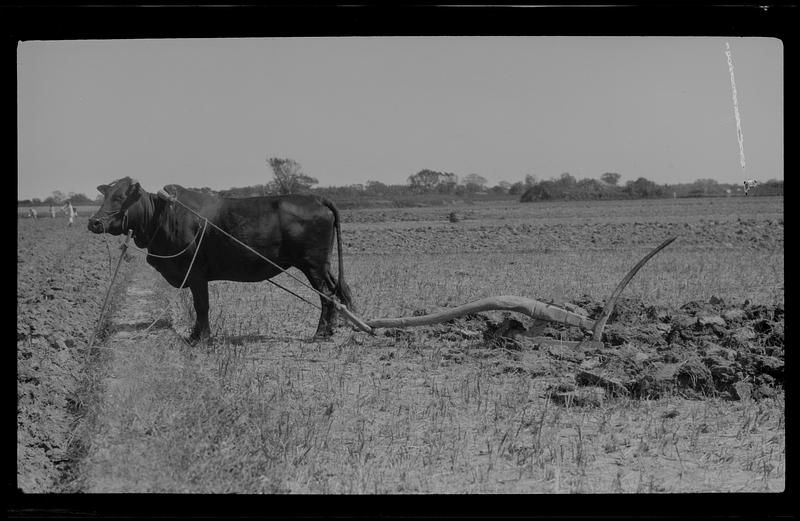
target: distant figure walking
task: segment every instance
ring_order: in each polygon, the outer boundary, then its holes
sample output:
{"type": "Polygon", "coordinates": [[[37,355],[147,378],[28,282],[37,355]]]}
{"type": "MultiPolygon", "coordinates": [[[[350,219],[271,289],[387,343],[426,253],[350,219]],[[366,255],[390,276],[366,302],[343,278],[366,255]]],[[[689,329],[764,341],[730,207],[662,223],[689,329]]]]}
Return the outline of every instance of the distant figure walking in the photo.
{"type": "Polygon", "coordinates": [[[38,217],[37,211],[35,208],[31,207],[30,209],[29,207],[28,216],[30,218],[37,219],[38,217]]]}
{"type": "Polygon", "coordinates": [[[748,195],[750,190],[758,186],[758,181],[754,180],[747,180],[743,182],[745,195],[746,196],[748,195]]]}
{"type": "Polygon", "coordinates": [[[71,201],[68,201],[61,210],[66,212],[69,219],[68,226],[72,226],[74,223],[74,218],[77,214],[74,209],[74,208],[71,203],[71,201]]]}
{"type": "Polygon", "coordinates": [[[53,219],[56,217],[56,213],[55,209],[53,205],[50,205],[49,208],[49,212],[52,219],[53,219]]]}

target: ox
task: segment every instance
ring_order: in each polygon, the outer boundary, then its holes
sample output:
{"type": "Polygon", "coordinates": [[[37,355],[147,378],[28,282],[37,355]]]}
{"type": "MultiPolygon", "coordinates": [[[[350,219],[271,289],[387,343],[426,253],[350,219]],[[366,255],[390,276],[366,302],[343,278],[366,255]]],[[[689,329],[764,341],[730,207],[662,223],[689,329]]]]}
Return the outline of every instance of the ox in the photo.
{"type": "Polygon", "coordinates": [[[745,196],[747,196],[748,195],[750,190],[755,188],[759,184],[758,181],[754,180],[747,180],[743,182],[745,196]]]}
{"type": "MultiPolygon", "coordinates": [[[[97,188],[105,197],[101,207],[89,220],[88,229],[94,233],[124,234],[132,229],[135,245],[148,250],[147,261],[174,287],[179,288],[186,275],[186,285],[191,289],[197,319],[188,340],[193,344],[210,335],[208,316],[209,306],[208,281],[218,280],[257,282],[272,278],[282,272],[213,227],[207,226],[201,244],[198,238],[205,221],[180,205],[169,202],[145,191],[136,180],[126,177],[97,188]],[[200,247],[190,273],[186,274],[199,242],[200,247]],[[168,256],[178,254],[175,258],[160,258],[155,255],[168,256]]],[[[164,190],[175,196],[177,200],[229,234],[248,245],[284,269],[294,266],[304,273],[312,287],[329,298],[320,297],[321,315],[313,340],[332,336],[335,314],[333,296],[352,309],[352,297],[343,275],[342,252],[339,214],[334,204],[321,196],[300,194],[243,198],[222,198],[189,190],[177,185],[166,185],[164,190]],[[338,254],[338,279],[331,272],[329,264],[335,232],[338,254]]]]}

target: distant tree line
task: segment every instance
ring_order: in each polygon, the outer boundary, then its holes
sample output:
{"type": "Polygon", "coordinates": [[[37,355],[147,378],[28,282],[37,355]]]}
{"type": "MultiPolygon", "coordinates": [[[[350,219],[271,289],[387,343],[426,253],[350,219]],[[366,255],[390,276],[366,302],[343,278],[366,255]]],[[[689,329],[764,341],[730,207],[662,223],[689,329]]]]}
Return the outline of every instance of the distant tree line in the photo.
{"type": "MultiPolygon", "coordinates": [[[[618,183],[620,175],[616,173],[604,173],[599,179],[585,179],[577,180],[567,172],[558,177],[529,185],[519,199],[524,202],[555,200],[635,199],[681,197],[720,197],[743,194],[743,184],[730,184],[720,183],[712,179],[699,179],[691,183],[667,184],[658,184],[643,177],[627,182],[621,187],[618,183]]],[[[759,185],[757,190],[751,195],[783,195],[783,181],[770,180],[759,185]]]]}
{"type": "Polygon", "coordinates": [[[53,191],[51,195],[43,199],[37,198],[18,200],[18,206],[61,206],[70,201],[74,206],[83,205],[91,205],[98,204],[103,198],[103,194],[98,194],[98,197],[94,200],[89,199],[85,194],[72,192],[65,194],[60,191],[53,191]]]}
{"type": "MultiPolygon", "coordinates": [[[[620,184],[621,174],[614,172],[605,172],[596,179],[578,179],[566,172],[557,177],[539,181],[532,175],[526,175],[523,180],[512,183],[503,180],[490,188],[484,176],[473,173],[460,178],[453,173],[424,169],[408,177],[405,184],[388,184],[378,181],[331,187],[314,187],[319,180],[306,174],[295,160],[271,157],[265,162],[273,174],[265,183],[216,191],[208,187],[189,188],[205,193],[227,197],[247,197],[296,193],[315,193],[334,200],[346,207],[364,205],[375,200],[400,202],[404,205],[423,200],[428,204],[440,204],[447,200],[487,197],[517,198],[523,202],[571,200],[628,199],[683,197],[705,197],[743,195],[743,184],[723,184],[711,179],[698,179],[692,183],[674,184],[658,184],[643,177],[620,184]]],[[[74,205],[99,204],[103,198],[101,193],[94,201],[82,194],[70,193],[66,195],[58,190],[44,200],[30,199],[17,201],[19,206],[62,205],[69,201],[74,205]]],[[[751,195],[783,195],[783,182],[774,179],[760,184],[751,195]]]]}

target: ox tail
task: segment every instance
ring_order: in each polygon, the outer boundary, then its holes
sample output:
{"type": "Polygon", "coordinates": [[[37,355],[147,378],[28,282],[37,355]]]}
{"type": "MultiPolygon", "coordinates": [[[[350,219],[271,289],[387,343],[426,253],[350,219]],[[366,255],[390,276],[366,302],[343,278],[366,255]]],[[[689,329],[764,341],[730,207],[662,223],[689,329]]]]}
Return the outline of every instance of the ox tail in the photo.
{"type": "Polygon", "coordinates": [[[322,203],[332,211],[334,218],[334,225],[337,245],[338,263],[338,277],[335,284],[334,293],[345,306],[351,311],[355,311],[355,306],[350,289],[345,280],[343,271],[342,248],[341,238],[340,219],[338,210],[332,202],[325,198],[321,198],[322,203]]]}

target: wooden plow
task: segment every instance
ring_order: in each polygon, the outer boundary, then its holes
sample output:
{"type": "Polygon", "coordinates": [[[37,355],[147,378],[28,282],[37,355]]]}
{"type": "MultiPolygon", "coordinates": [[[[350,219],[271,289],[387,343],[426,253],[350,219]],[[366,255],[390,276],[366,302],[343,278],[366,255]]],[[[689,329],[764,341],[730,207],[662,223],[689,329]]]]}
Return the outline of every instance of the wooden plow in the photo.
{"type": "MultiPolygon", "coordinates": [[[[521,313],[537,320],[562,323],[592,332],[591,340],[577,341],[557,341],[562,347],[603,347],[602,338],[605,325],[621,293],[630,281],[649,259],[674,241],[678,237],[673,237],[664,241],[645,256],[634,266],[618,284],[607,301],[599,317],[595,320],[569,309],[567,304],[563,307],[524,297],[505,295],[488,297],[455,307],[420,316],[389,318],[365,321],[340,304],[336,303],[337,309],[360,329],[371,334],[375,334],[375,329],[384,328],[398,328],[415,327],[440,323],[473,313],[485,311],[511,311],[521,313]]],[[[544,343],[553,342],[554,339],[543,337],[534,337],[534,339],[544,343]]]]}

